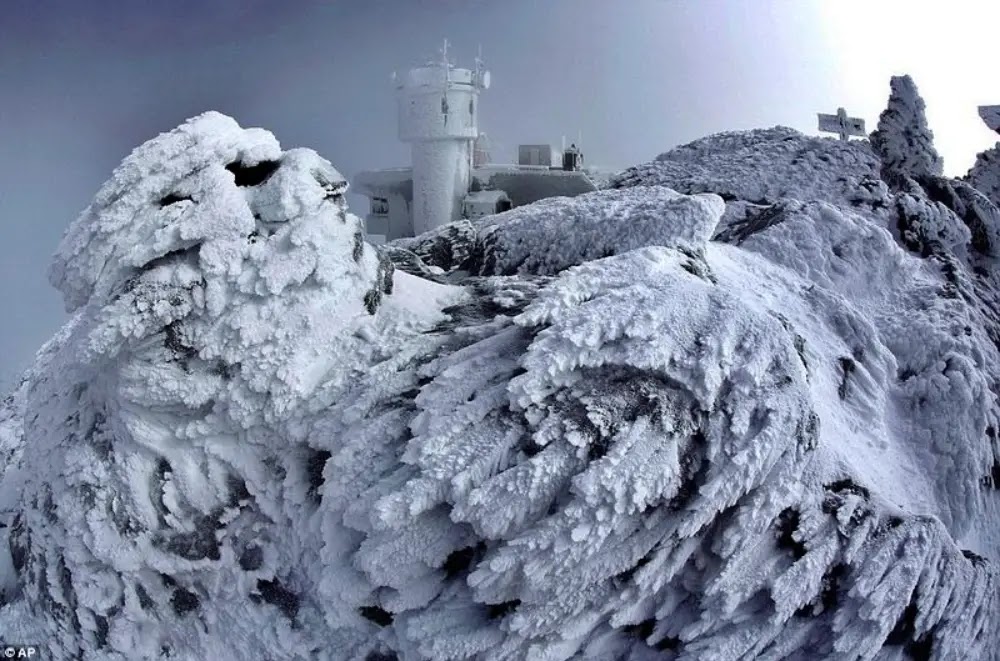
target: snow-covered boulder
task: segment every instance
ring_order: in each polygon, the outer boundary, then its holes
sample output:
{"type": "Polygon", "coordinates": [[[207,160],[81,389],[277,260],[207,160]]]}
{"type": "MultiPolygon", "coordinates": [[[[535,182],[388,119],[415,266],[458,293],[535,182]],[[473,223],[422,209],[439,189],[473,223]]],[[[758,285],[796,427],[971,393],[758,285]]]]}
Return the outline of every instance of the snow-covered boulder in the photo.
{"type": "Polygon", "coordinates": [[[728,202],[735,201],[769,204],[784,198],[827,201],[837,204],[876,207],[886,196],[879,186],[879,161],[865,141],[855,141],[847,143],[831,139],[806,136],[785,126],[769,129],[723,133],[703,138],[661,154],[653,162],[627,169],[614,179],[613,186],[617,188],[640,186],[665,186],[685,194],[716,193],[728,202]]]}
{"type": "MultiPolygon", "coordinates": [[[[278,573],[296,563],[296,536],[290,535],[280,552],[262,541],[274,535],[282,480],[265,467],[278,456],[301,454],[278,426],[296,419],[295,412],[322,387],[333,393],[350,381],[352,351],[381,351],[375,317],[395,283],[391,264],[363,241],[361,220],[347,213],[343,197],[347,182],[325,161],[309,150],[282,151],[270,133],[240,128],[232,119],[210,112],[148,142],[126,158],[63,239],[51,273],[75,317],[30,379],[26,395],[20,501],[10,529],[12,554],[30,610],[46,624],[48,646],[56,658],[75,657],[87,649],[92,658],[151,658],[170,653],[186,658],[225,657],[251,640],[279,649],[282,634],[272,622],[275,602],[288,612],[293,602],[278,573]]],[[[417,326],[425,316],[402,308],[394,314],[417,326]]],[[[415,301],[433,303],[438,289],[424,298],[408,291],[415,301]]]]}
{"type": "Polygon", "coordinates": [[[229,416],[255,419],[292,404],[297,391],[310,386],[286,362],[308,363],[334,327],[360,314],[373,314],[392,285],[391,265],[363,240],[361,221],[346,212],[343,194],[348,184],[339,173],[310,150],[281,151],[273,136],[259,129],[241,129],[231,118],[209,112],[141,146],[126,159],[90,205],[66,232],[51,271],[51,282],[63,292],[68,309],[85,311],[86,337],[79,346],[85,357],[101,355],[109,359],[155,332],[165,332],[167,355],[183,363],[193,358],[192,345],[212,346],[199,359],[219,362],[218,371],[227,372],[230,365],[245,375],[249,388],[241,411],[231,410],[229,416]],[[262,349],[261,359],[245,365],[241,351],[262,349]],[[192,315],[212,322],[196,327],[180,323],[192,315]],[[336,303],[328,298],[330,290],[345,292],[336,303]],[[291,329],[306,329],[303,336],[291,329]]]}
{"type": "Polygon", "coordinates": [[[271,136],[209,113],[149,142],[130,156],[67,234],[52,273],[76,316],[41,355],[1,427],[21,450],[14,482],[6,471],[13,601],[0,609],[0,631],[38,631],[55,658],[131,659],[276,658],[348,660],[654,659],[995,658],[1000,645],[1000,449],[997,438],[1000,321],[987,304],[996,286],[990,251],[969,250],[996,208],[958,183],[893,193],[878,178],[878,161],[868,148],[777,131],[716,136],[619,179],[622,188],[537,204],[377,250],[362,241],[359,221],[344,207],[342,178],[312,151],[282,151],[271,136]]]}
{"type": "Polygon", "coordinates": [[[476,251],[468,268],[481,275],[556,274],[572,266],[603,257],[625,253],[642,247],[659,245],[697,253],[703,252],[725,209],[723,199],[713,194],[683,195],[664,187],[636,187],[630,189],[601,191],[572,198],[552,198],[479,221],[476,251]]]}
{"type": "Polygon", "coordinates": [[[542,200],[534,204],[472,222],[460,220],[413,238],[399,239],[391,243],[386,253],[397,267],[417,274],[423,267],[414,262],[414,258],[445,271],[455,271],[477,275],[554,275],[572,266],[603,257],[620,254],[642,247],[658,245],[701,254],[725,211],[725,204],[719,196],[709,194],[683,195],[664,187],[635,187],[621,190],[606,190],[570,198],[560,197],[542,200]]]}
{"type": "Polygon", "coordinates": [[[477,235],[477,231],[469,221],[464,219],[435,228],[417,237],[397,239],[391,244],[390,248],[397,248],[409,251],[424,263],[446,271],[462,267],[470,258],[475,250],[477,235]]]}

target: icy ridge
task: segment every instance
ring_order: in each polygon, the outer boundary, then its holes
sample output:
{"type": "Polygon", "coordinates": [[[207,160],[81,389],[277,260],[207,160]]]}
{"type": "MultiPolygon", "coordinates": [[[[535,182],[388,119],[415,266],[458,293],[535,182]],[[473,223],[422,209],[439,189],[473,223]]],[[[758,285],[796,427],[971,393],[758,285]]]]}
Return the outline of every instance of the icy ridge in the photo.
{"type": "Polygon", "coordinates": [[[868,146],[810,138],[782,129],[716,136],[680,148],[617,178],[618,189],[541,203],[378,250],[363,242],[360,223],[343,205],[344,181],[329,164],[307,150],[282,151],[271,135],[209,113],[154,139],[129,156],[66,235],[51,274],[76,314],[0,412],[0,456],[9,459],[0,482],[11,555],[0,567],[0,631],[43,631],[56,659],[243,658],[243,652],[302,659],[629,659],[998,658],[1000,609],[997,412],[996,207],[970,185],[921,171],[882,179],[882,164],[868,146]]]}

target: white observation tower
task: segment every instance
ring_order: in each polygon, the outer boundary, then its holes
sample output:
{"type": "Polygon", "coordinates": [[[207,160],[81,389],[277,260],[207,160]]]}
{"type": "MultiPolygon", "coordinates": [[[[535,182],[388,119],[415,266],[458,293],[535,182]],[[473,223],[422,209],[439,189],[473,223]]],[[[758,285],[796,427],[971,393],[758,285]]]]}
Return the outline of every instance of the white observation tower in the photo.
{"type": "Polygon", "coordinates": [[[378,243],[419,235],[461,218],[474,219],[496,214],[546,198],[561,196],[571,197],[598,190],[598,186],[582,166],[583,155],[576,146],[563,150],[561,157],[550,144],[520,144],[517,163],[499,163],[491,160],[486,135],[479,132],[478,107],[481,92],[489,88],[490,76],[478,56],[472,70],[453,66],[448,58],[448,44],[446,40],[439,58],[392,78],[396,87],[399,139],[411,145],[411,167],[391,168],[359,172],[353,178],[354,190],[369,198],[370,208],[365,221],[368,240],[378,243]]]}
{"type": "Polygon", "coordinates": [[[399,140],[411,143],[413,192],[412,207],[413,232],[417,235],[461,217],[462,202],[470,188],[474,141],[478,138],[478,94],[489,87],[490,75],[483,68],[481,59],[477,57],[475,70],[456,68],[448,60],[448,42],[444,41],[440,62],[431,62],[394,79],[397,85],[399,140]]]}

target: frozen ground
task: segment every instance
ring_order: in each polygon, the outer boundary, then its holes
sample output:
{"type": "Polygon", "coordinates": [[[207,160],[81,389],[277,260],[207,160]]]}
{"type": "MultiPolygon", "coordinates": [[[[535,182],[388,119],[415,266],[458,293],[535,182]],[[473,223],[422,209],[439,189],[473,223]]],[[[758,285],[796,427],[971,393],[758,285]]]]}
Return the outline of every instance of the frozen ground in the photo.
{"type": "Polygon", "coordinates": [[[127,158],[64,238],[51,273],[74,315],[0,410],[0,510],[11,553],[0,552],[0,633],[5,640],[44,641],[56,658],[119,659],[286,658],[383,661],[391,659],[994,659],[1000,646],[1000,449],[997,438],[1000,322],[996,310],[999,211],[968,183],[905,169],[891,170],[866,141],[844,145],[781,128],[711,136],[618,175],[609,190],[552,200],[377,249],[363,242],[360,221],[346,210],[340,174],[309,150],[282,151],[272,136],[211,112],[145,144],[127,158]]]}

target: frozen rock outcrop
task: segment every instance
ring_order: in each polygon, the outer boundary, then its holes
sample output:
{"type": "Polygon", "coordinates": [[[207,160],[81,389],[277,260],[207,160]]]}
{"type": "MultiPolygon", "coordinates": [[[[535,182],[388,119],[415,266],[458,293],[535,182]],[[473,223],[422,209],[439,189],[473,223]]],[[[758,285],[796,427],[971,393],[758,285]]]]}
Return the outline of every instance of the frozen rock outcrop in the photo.
{"type": "Polygon", "coordinates": [[[925,105],[910,75],[893,76],[889,84],[891,90],[887,108],[880,115],[878,127],[871,135],[871,145],[881,160],[883,176],[892,181],[907,177],[917,178],[942,175],[943,161],[933,146],[933,134],[928,126],[925,114],[925,105]]]}
{"type": "Polygon", "coordinates": [[[1000,206],[1000,144],[977,155],[976,161],[968,174],[968,182],[986,195],[994,205],[1000,206]]]}
{"type": "Polygon", "coordinates": [[[665,186],[683,193],[715,193],[729,202],[737,200],[759,204],[769,204],[783,198],[828,201],[839,205],[878,199],[879,161],[866,143],[857,141],[847,143],[823,138],[805,136],[791,128],[777,127],[743,132],[729,132],[707,137],[673,149],[658,156],[653,162],[627,169],[614,178],[612,185],[617,188],[630,188],[636,186],[665,186]]]}
{"type": "MultiPolygon", "coordinates": [[[[318,390],[337,391],[351,376],[345,356],[361,345],[376,351],[373,318],[394,285],[392,266],[364,241],[360,221],[345,211],[345,181],[328,163],[309,150],[282,151],[270,133],[240,128],[232,119],[209,112],[141,146],[126,159],[63,238],[51,278],[62,291],[75,318],[46,353],[26,387],[19,494],[9,526],[12,555],[25,602],[44,625],[49,652],[56,658],[228,657],[255,641],[258,649],[283,650],[291,624],[273,613],[295,614],[299,599],[288,586],[289,571],[300,559],[302,542],[283,514],[282,461],[306,471],[306,448],[289,443],[297,413],[318,390]]],[[[303,607],[300,621],[318,632],[322,617],[303,607]]]]}
{"type": "Polygon", "coordinates": [[[544,202],[377,250],[363,241],[359,220],[345,210],[343,181],[330,165],[308,150],[282,151],[271,135],[209,113],[147,143],[129,157],[67,234],[52,272],[75,318],[44,351],[0,423],[0,448],[17,465],[0,476],[10,534],[12,602],[0,609],[0,626],[40,627],[56,658],[128,659],[269,657],[348,660],[958,658],[993,659],[1000,644],[1000,447],[997,440],[1000,321],[988,311],[997,286],[990,245],[997,208],[967,184],[942,180],[897,193],[879,178],[879,162],[867,146],[807,138],[783,129],[710,137],[617,178],[618,189],[544,202]]]}
{"type": "Polygon", "coordinates": [[[646,246],[660,245],[694,253],[701,253],[714,232],[726,206],[720,196],[709,194],[687,196],[663,187],[637,187],[625,190],[600,191],[571,198],[554,198],[514,210],[478,223],[477,247],[472,256],[474,272],[483,275],[554,274],[587,261],[624,253],[646,246]]]}

